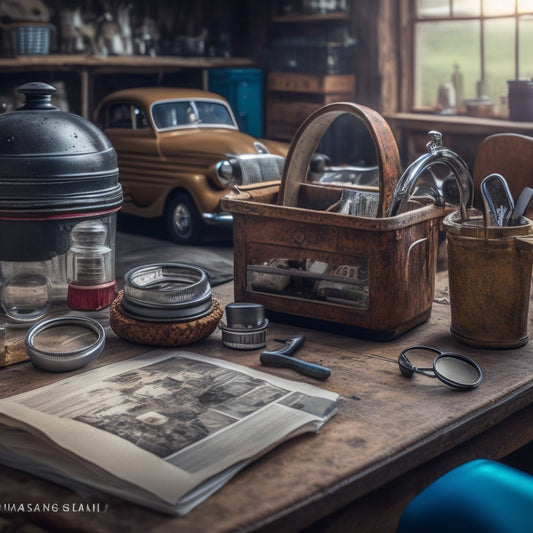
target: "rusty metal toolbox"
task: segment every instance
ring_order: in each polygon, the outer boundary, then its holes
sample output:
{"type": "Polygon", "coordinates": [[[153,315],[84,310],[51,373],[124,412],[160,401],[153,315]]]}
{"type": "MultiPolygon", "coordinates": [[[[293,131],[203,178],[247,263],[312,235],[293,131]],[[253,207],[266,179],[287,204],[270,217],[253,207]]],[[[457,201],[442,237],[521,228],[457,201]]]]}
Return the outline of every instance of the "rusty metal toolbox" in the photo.
{"type": "Polygon", "coordinates": [[[397,144],[387,123],[377,112],[356,104],[341,102],[326,105],[311,114],[298,129],[290,147],[281,181],[236,191],[225,196],[221,201],[221,207],[234,215],[234,284],[235,300],[264,304],[267,313],[280,314],[289,319],[298,317],[310,325],[330,326],[343,325],[352,335],[389,341],[429,318],[433,301],[439,228],[442,218],[450,211],[434,204],[419,206],[395,216],[386,216],[401,172],[397,144]],[[377,153],[380,187],[372,189],[378,205],[376,215],[371,217],[342,214],[327,209],[341,201],[344,187],[306,182],[310,160],[322,135],[335,118],[344,113],[354,114],[362,120],[373,138],[377,153]]]}

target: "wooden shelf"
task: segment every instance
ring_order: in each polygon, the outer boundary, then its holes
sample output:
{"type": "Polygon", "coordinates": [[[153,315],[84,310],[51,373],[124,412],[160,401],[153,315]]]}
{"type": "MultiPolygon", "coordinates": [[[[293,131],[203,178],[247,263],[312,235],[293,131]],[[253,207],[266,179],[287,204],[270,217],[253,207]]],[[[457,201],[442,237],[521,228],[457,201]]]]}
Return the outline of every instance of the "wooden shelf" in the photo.
{"type": "MultiPolygon", "coordinates": [[[[286,56],[277,71],[274,67],[268,74],[266,88],[266,129],[267,137],[286,141],[290,141],[299,126],[308,115],[323,105],[340,101],[352,101],[355,97],[355,74],[339,60],[340,66],[333,70],[323,53],[317,58],[314,49],[310,48],[303,60],[301,51],[291,51],[298,59],[295,63],[299,68],[292,71],[284,71],[286,56]],[[328,74],[332,72],[343,72],[343,74],[328,74]]],[[[274,15],[273,23],[300,23],[305,24],[324,23],[324,26],[313,26],[313,32],[321,28],[323,34],[329,24],[338,22],[347,23],[350,19],[349,11],[338,11],[323,14],[299,13],[284,15],[274,15]]],[[[291,33],[295,32],[297,28],[291,28],[291,33]]],[[[301,26],[298,30],[305,30],[301,26]]]]}
{"type": "Polygon", "coordinates": [[[298,13],[287,15],[277,15],[273,17],[273,21],[277,23],[306,23],[315,22],[338,21],[344,21],[349,20],[349,13],[344,11],[342,12],[337,12],[320,14],[312,14],[298,13]]]}
{"type": "Polygon", "coordinates": [[[8,58],[0,58],[0,69],[19,70],[28,68],[47,69],[75,68],[110,69],[147,69],[152,71],[162,69],[197,68],[216,68],[245,66],[253,66],[253,61],[247,58],[225,57],[192,57],[170,56],[103,56],[58,54],[60,55],[31,55],[8,58]]]}
{"type": "Polygon", "coordinates": [[[81,79],[81,115],[89,119],[92,106],[93,83],[96,76],[104,74],[117,73],[157,73],[174,72],[185,69],[202,69],[202,88],[207,89],[208,85],[208,73],[211,68],[250,67],[254,66],[253,61],[247,58],[228,57],[230,58],[217,57],[213,58],[200,57],[160,56],[153,57],[145,56],[112,56],[70,55],[65,54],[61,55],[36,55],[20,56],[12,58],[0,58],[0,75],[16,72],[68,71],[77,73],[81,79]]]}
{"type": "Polygon", "coordinates": [[[428,134],[429,130],[436,130],[442,133],[443,137],[442,141],[444,146],[454,151],[463,158],[471,170],[479,145],[485,137],[498,133],[517,133],[533,137],[533,122],[517,122],[502,118],[482,118],[459,115],[443,115],[424,113],[395,113],[383,116],[391,125],[402,152],[402,162],[406,165],[413,161],[420,155],[426,152],[425,146],[429,139],[428,134]]]}
{"type": "Polygon", "coordinates": [[[395,114],[385,115],[386,119],[393,123],[410,128],[425,128],[436,125],[446,128],[446,131],[451,132],[490,135],[488,134],[506,132],[523,133],[529,135],[533,132],[533,122],[523,122],[511,121],[506,118],[481,118],[462,115],[444,115],[424,113],[393,113],[395,114]]]}

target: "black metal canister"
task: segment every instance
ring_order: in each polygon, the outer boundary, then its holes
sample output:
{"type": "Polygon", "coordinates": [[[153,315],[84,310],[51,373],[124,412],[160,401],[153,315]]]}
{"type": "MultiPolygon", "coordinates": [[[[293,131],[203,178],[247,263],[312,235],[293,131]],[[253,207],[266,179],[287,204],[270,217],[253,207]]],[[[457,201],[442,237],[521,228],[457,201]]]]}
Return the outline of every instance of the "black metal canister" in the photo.
{"type": "Polygon", "coordinates": [[[105,307],[114,294],[114,287],[106,287],[103,294],[101,275],[96,282],[71,278],[67,268],[67,257],[72,246],[71,237],[73,229],[81,223],[92,221],[104,227],[105,248],[112,251],[105,261],[112,266],[104,285],[114,284],[114,253],[116,214],[122,204],[122,189],[118,181],[118,168],[115,150],[105,135],[91,122],[77,115],[61,111],[50,102],[56,88],[44,83],[34,82],[22,86],[18,89],[26,98],[25,104],[17,110],[0,116],[0,277],[2,304],[7,315],[17,319],[34,319],[35,312],[31,301],[13,302],[15,293],[23,293],[24,279],[32,279],[32,271],[39,279],[48,278],[54,300],[65,298],[68,284],[85,287],[85,293],[74,298],[71,307],[85,309],[105,307]]]}

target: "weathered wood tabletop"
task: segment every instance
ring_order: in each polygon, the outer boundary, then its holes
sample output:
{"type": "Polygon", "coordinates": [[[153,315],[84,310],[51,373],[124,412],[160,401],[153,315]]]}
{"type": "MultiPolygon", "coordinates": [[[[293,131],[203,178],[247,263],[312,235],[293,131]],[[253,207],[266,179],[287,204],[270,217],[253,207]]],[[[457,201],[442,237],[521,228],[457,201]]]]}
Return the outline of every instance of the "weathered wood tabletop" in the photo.
{"type": "MultiPolygon", "coordinates": [[[[3,519],[10,522],[33,522],[50,531],[127,532],[283,531],[297,531],[318,521],[321,529],[346,531],[346,523],[358,531],[394,531],[402,509],[414,494],[449,468],[474,457],[500,458],[533,440],[533,349],[533,342],[519,349],[501,351],[479,350],[461,345],[451,338],[446,272],[439,275],[431,319],[392,342],[381,343],[275,323],[269,326],[267,346],[276,345],[273,339],[305,334],[305,343],[297,357],[330,367],[331,377],[318,385],[341,394],[337,414],[316,434],[301,436],[278,447],[240,473],[218,492],[183,518],[168,517],[107,496],[88,498],[26,474],[0,467],[0,502],[59,503],[58,513],[3,514],[3,519]],[[467,392],[453,391],[437,380],[418,375],[408,380],[401,376],[396,361],[401,349],[413,344],[424,344],[469,355],[483,370],[483,381],[477,389],[467,392]],[[61,504],[84,504],[88,502],[106,503],[107,511],[98,513],[61,512],[61,504]]],[[[261,367],[259,360],[260,351],[235,351],[224,347],[218,331],[187,350],[222,358],[292,379],[317,383],[290,370],[261,367]]],[[[27,361],[0,370],[1,397],[31,389],[64,377],[39,371],[27,361]]],[[[91,364],[92,368],[136,355],[148,348],[125,342],[110,332],[103,355],[91,364]]],[[[225,305],[233,300],[232,284],[213,288],[213,293],[225,305]]]]}

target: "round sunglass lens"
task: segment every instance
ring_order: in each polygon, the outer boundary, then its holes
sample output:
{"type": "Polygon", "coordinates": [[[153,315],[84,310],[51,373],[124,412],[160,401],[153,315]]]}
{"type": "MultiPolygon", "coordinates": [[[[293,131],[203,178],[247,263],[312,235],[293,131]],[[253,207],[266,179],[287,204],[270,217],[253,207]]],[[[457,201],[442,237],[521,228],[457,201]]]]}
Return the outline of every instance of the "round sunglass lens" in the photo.
{"type": "Polygon", "coordinates": [[[463,388],[473,388],[480,384],[482,375],[481,371],[475,362],[458,354],[445,353],[437,357],[434,363],[434,370],[438,377],[447,384],[454,387],[463,388]]]}

